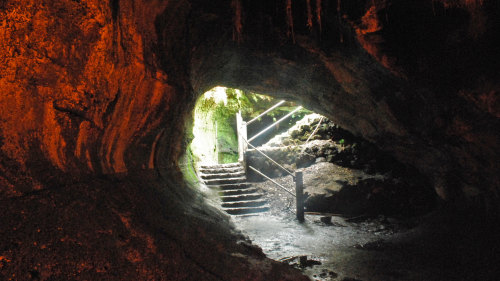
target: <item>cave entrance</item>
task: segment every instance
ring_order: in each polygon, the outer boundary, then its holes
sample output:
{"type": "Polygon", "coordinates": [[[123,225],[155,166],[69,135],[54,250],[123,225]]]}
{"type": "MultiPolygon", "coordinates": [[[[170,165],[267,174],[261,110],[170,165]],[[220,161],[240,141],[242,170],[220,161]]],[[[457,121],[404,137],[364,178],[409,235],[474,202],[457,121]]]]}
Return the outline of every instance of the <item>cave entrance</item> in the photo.
{"type": "MultiPolygon", "coordinates": [[[[243,215],[256,214],[269,211],[268,200],[264,200],[266,189],[257,189],[252,187],[251,180],[265,180],[279,187],[294,199],[299,198],[297,205],[297,218],[303,221],[302,193],[296,191],[302,188],[301,181],[285,186],[274,181],[270,176],[275,174],[275,167],[294,178],[301,177],[300,171],[296,174],[295,154],[300,151],[291,151],[287,154],[277,153],[272,153],[272,158],[263,152],[261,148],[268,144],[282,148],[284,145],[282,140],[290,128],[294,126],[306,116],[313,113],[292,102],[280,101],[268,96],[224,87],[216,87],[203,94],[197,102],[194,111],[193,138],[190,147],[198,176],[205,185],[218,192],[221,200],[220,205],[225,212],[231,215],[243,215]],[[286,169],[282,164],[287,165],[286,169]]],[[[309,133],[308,142],[314,134],[309,133]]]]}
{"type": "Polygon", "coordinates": [[[296,220],[295,198],[274,183],[287,187],[293,192],[294,183],[291,177],[273,164],[254,149],[247,149],[246,164],[260,168],[271,180],[249,171],[238,163],[238,136],[236,115],[241,112],[241,120],[252,120],[280,101],[271,97],[223,87],[216,87],[201,96],[197,102],[194,111],[193,140],[188,148],[197,168],[197,177],[205,183],[202,189],[213,204],[230,215],[237,228],[263,249],[270,258],[292,264],[299,264],[302,269],[309,265],[316,265],[315,269],[307,274],[311,276],[322,274],[334,264],[347,268],[354,264],[362,270],[365,266],[356,258],[349,258],[353,248],[377,246],[380,239],[390,239],[405,222],[400,216],[428,211],[433,198],[410,171],[392,158],[378,150],[373,144],[344,130],[326,117],[305,109],[294,112],[298,105],[291,102],[282,102],[272,114],[261,116],[248,127],[248,140],[272,124],[291,113],[290,118],[252,140],[252,144],[291,171],[301,169],[304,176],[306,223],[302,224],[296,220]],[[318,259],[324,263],[319,267],[318,259]],[[221,179],[221,174],[229,177],[221,179]],[[210,170],[218,171],[215,175],[210,170]]]}
{"type": "Polygon", "coordinates": [[[200,180],[207,186],[213,185],[215,192],[223,197],[221,205],[226,212],[233,215],[241,215],[250,210],[235,208],[240,206],[235,195],[251,193],[242,201],[250,201],[263,198],[262,194],[254,194],[259,190],[268,195],[267,203],[262,200],[250,203],[255,207],[268,206],[257,210],[261,211],[269,211],[277,215],[288,213],[295,217],[295,183],[290,175],[299,169],[303,171],[304,186],[306,194],[305,205],[306,212],[333,213],[354,216],[367,214],[389,214],[408,215],[424,213],[432,208],[434,201],[434,194],[423,177],[412,167],[403,165],[391,156],[381,151],[373,144],[341,128],[326,117],[303,108],[297,110],[298,105],[292,102],[283,102],[268,96],[225,87],[215,87],[201,96],[197,102],[194,111],[193,139],[186,154],[190,155],[196,171],[193,179],[200,180]],[[239,147],[237,118],[240,114],[242,120],[256,120],[247,126],[247,135],[252,144],[246,152],[244,164],[239,159],[239,147]],[[262,113],[274,107],[273,111],[263,116],[262,113]],[[255,171],[249,167],[256,167],[261,173],[255,171]],[[275,123],[288,116],[283,122],[275,123]],[[272,129],[264,130],[274,124],[272,129]],[[286,198],[283,202],[278,198],[286,198]]]}
{"type": "Polygon", "coordinates": [[[243,120],[251,120],[246,128],[249,136],[255,136],[250,139],[253,146],[260,146],[270,141],[273,136],[283,133],[306,115],[313,113],[306,109],[296,110],[297,106],[294,102],[281,101],[265,95],[224,87],[215,87],[201,95],[196,104],[193,115],[194,120],[192,133],[193,137],[190,147],[194,162],[199,165],[210,164],[225,164],[239,162],[238,147],[242,140],[238,140],[237,116],[241,116],[243,120]],[[273,108],[272,112],[262,115],[268,108],[273,108]],[[280,120],[282,121],[269,128],[269,125],[280,120]]]}

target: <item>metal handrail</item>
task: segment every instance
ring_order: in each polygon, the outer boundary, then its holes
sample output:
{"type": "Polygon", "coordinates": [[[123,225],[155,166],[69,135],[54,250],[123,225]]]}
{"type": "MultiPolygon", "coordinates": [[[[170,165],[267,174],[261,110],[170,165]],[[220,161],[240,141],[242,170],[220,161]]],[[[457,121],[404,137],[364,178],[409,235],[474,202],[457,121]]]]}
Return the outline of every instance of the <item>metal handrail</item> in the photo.
{"type": "MultiPolygon", "coordinates": [[[[256,135],[249,140],[247,140],[246,131],[246,125],[249,125],[243,121],[239,112],[237,115],[238,139],[243,139],[247,145],[258,151],[261,154],[273,163],[290,175],[291,175],[296,185],[295,190],[296,194],[294,194],[284,187],[252,166],[248,165],[248,169],[249,168],[260,175],[269,180],[293,196],[296,200],[296,217],[299,222],[304,222],[304,205],[303,182],[303,175],[301,171],[296,171],[295,174],[291,172],[287,169],[282,166],[270,157],[261,151],[251,144],[249,142],[266,131],[270,129],[287,118],[294,113],[302,108],[301,105],[294,110],[256,135]],[[242,126],[243,131],[239,130],[242,126]]],[[[240,156],[245,154],[246,147],[239,144],[239,150],[240,156]],[[240,153],[243,151],[243,154],[240,153]]],[[[280,105],[283,101],[282,101],[269,110],[250,121],[249,123],[254,121],[261,116],[266,113],[270,111],[274,108],[280,105]]],[[[241,160],[245,163],[244,158],[241,160]]]]}
{"type": "Polygon", "coordinates": [[[248,139],[248,143],[249,142],[253,140],[264,133],[272,128],[277,124],[281,122],[296,112],[302,108],[302,106],[299,106],[294,110],[283,117],[260,132],[252,137],[253,138],[248,139]]]}
{"type": "Polygon", "coordinates": [[[261,117],[273,110],[285,102],[285,100],[282,100],[276,104],[256,117],[251,120],[247,122],[247,126],[248,125],[252,123],[261,117]]]}
{"type": "Polygon", "coordinates": [[[278,163],[269,156],[257,148],[253,145],[249,143],[250,142],[245,139],[246,138],[242,138],[248,145],[257,151],[269,160],[274,164],[290,175],[295,179],[295,175],[287,169],[278,163]]]}
{"type": "Polygon", "coordinates": [[[285,191],[290,194],[294,197],[296,197],[296,195],[291,192],[286,188],[272,179],[261,172],[255,168],[251,166],[248,166],[248,168],[252,169],[252,170],[269,180],[281,188],[285,191]]]}

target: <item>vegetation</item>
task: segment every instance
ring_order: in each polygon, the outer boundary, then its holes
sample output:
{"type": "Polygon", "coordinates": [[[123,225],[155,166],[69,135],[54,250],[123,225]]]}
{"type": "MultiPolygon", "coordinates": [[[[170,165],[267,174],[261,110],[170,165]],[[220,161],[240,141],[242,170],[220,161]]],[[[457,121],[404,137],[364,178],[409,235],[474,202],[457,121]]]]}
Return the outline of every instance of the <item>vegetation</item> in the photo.
{"type": "Polygon", "coordinates": [[[216,87],[203,95],[198,101],[195,107],[194,125],[193,132],[195,137],[192,143],[192,148],[194,156],[197,161],[223,163],[237,162],[238,158],[238,147],[235,124],[235,114],[243,108],[249,107],[248,100],[242,91],[238,90],[221,87],[216,87]]]}
{"type": "MultiPolygon", "coordinates": [[[[241,90],[222,87],[216,87],[205,93],[198,101],[195,107],[193,133],[195,137],[191,145],[195,161],[223,163],[237,162],[238,158],[238,147],[235,117],[236,113],[241,112],[244,120],[250,120],[257,116],[278,102],[276,99],[265,95],[241,91],[241,90]]],[[[290,112],[298,105],[287,101],[286,103],[260,118],[248,128],[249,135],[256,133],[290,112]]],[[[287,129],[311,111],[304,109],[297,112],[286,121],[278,125],[272,134],[287,129]]],[[[269,139],[270,135],[265,135],[260,139],[256,139],[255,145],[259,145],[260,143],[269,139]]]]}

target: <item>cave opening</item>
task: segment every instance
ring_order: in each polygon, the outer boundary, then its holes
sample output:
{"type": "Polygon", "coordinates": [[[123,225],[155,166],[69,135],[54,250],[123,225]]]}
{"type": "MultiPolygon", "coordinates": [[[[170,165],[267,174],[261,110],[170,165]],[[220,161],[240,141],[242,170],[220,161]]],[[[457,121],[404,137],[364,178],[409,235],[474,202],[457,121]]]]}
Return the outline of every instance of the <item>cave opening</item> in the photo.
{"type": "MultiPolygon", "coordinates": [[[[211,89],[199,97],[193,110],[192,139],[187,149],[187,153],[192,153],[193,163],[198,164],[222,164],[239,162],[238,147],[243,140],[238,139],[237,116],[241,116],[242,120],[250,120],[246,126],[246,132],[249,136],[249,142],[256,146],[260,146],[270,141],[273,136],[283,133],[307,115],[313,112],[294,103],[276,99],[269,96],[235,89],[217,86],[211,89]]],[[[310,138],[314,137],[309,132],[306,137],[310,138]]]]}
{"type": "Polygon", "coordinates": [[[370,273],[360,265],[360,258],[345,258],[351,254],[350,246],[360,249],[378,249],[384,247],[382,240],[391,240],[408,230],[406,224],[415,223],[416,218],[431,212],[435,206],[435,195],[428,182],[414,168],[401,164],[368,141],[343,129],[326,117],[306,109],[297,109],[297,103],[281,101],[272,97],[225,87],[214,87],[199,97],[193,110],[193,126],[186,129],[191,141],[185,152],[190,160],[191,174],[184,172],[185,180],[194,182],[210,205],[229,215],[233,224],[272,259],[289,264],[302,270],[311,277],[326,273],[332,276],[339,274],[328,269],[334,265],[344,267],[356,267],[365,275],[370,273]],[[239,143],[237,115],[243,113],[243,120],[260,119],[257,126],[248,126],[248,138],[259,133],[270,124],[290,115],[287,121],[273,128],[272,133],[262,134],[246,152],[244,163],[239,162],[239,143]],[[306,223],[302,224],[295,219],[294,178],[277,167],[261,152],[277,160],[288,171],[301,170],[304,174],[306,223]],[[274,105],[279,112],[265,118],[260,115],[274,105]],[[257,167],[260,171],[255,171],[250,167],[257,167]]]}

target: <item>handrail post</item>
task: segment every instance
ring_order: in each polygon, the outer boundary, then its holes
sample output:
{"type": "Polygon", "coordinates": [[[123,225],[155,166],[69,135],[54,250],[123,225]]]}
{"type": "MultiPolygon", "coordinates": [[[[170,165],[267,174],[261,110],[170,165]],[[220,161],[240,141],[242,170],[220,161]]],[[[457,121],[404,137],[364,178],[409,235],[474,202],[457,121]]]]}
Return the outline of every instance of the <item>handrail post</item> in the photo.
{"type": "Polygon", "coordinates": [[[236,115],[237,121],[237,125],[238,145],[238,161],[242,163],[245,167],[245,154],[248,148],[246,141],[245,141],[247,137],[247,123],[243,120],[241,115],[241,111],[239,111],[236,115]]]}
{"type": "Polygon", "coordinates": [[[304,217],[304,206],[303,185],[303,175],[302,171],[296,171],[295,173],[296,193],[296,216],[298,221],[300,222],[304,222],[305,218],[304,217]]]}
{"type": "MultiPolygon", "coordinates": [[[[247,125],[246,121],[242,121],[242,138],[245,140],[247,139],[247,125]]],[[[243,152],[242,154],[244,159],[246,154],[246,153],[248,149],[248,145],[246,141],[244,141],[243,142],[243,152]]]]}

